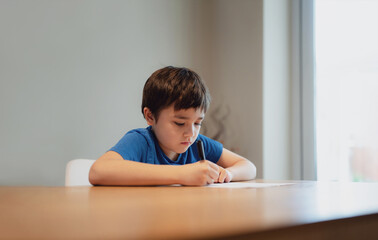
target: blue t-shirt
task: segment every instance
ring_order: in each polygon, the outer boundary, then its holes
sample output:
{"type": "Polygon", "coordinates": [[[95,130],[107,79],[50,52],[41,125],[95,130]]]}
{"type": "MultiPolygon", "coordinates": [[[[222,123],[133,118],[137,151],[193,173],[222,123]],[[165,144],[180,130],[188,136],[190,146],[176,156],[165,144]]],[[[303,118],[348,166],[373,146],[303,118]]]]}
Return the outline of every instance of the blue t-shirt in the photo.
{"type": "MultiPolygon", "coordinates": [[[[159,145],[157,139],[150,126],[149,127],[136,129],[127,132],[119,142],[108,151],[114,151],[120,154],[124,159],[129,160],[146,163],[164,165],[182,165],[196,162],[200,160],[196,144],[192,144],[187,150],[187,151],[179,155],[176,161],[169,159],[162,150],[159,145]]],[[[212,162],[217,163],[223,151],[223,145],[218,142],[200,134],[199,134],[196,140],[202,140],[204,148],[206,159],[212,162]]]]}

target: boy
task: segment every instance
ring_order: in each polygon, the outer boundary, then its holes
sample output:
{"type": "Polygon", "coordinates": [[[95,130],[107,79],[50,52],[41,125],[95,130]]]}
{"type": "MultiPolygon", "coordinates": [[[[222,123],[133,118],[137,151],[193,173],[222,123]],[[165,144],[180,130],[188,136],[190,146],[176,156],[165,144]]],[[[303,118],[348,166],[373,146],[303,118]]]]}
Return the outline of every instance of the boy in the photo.
{"type": "Polygon", "coordinates": [[[176,184],[198,186],[209,184],[253,179],[256,175],[256,168],[252,162],[226,149],[218,142],[199,134],[200,128],[210,103],[210,96],[207,88],[198,75],[189,69],[168,66],[153,73],[146,82],[143,91],[142,112],[149,126],[145,129],[137,129],[130,131],[112,148],[102,156],[93,164],[89,174],[89,181],[94,185],[165,185],[176,184]],[[192,144],[201,139],[203,143],[206,160],[200,159],[197,144],[192,144]]]}

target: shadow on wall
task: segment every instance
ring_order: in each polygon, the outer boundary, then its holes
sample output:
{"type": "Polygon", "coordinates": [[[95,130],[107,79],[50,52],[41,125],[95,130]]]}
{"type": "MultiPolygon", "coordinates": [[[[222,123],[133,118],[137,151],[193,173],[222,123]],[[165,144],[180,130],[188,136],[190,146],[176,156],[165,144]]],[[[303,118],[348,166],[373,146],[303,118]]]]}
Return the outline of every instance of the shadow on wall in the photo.
{"type": "Polygon", "coordinates": [[[203,135],[222,143],[227,148],[232,151],[236,153],[240,151],[239,147],[231,146],[227,146],[226,140],[229,136],[231,131],[227,128],[228,124],[228,119],[231,113],[231,109],[228,105],[220,104],[216,106],[214,110],[207,113],[207,116],[209,116],[210,120],[206,121],[203,126],[201,130],[203,135]]]}

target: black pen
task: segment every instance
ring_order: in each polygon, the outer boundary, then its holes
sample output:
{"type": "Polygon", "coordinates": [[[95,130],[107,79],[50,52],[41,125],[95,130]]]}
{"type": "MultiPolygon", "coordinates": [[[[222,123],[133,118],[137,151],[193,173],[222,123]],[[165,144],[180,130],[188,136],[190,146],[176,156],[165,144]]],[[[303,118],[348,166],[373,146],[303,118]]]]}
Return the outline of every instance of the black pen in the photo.
{"type": "Polygon", "coordinates": [[[204,151],[203,142],[201,140],[197,140],[197,147],[200,160],[204,160],[206,159],[204,151]]]}

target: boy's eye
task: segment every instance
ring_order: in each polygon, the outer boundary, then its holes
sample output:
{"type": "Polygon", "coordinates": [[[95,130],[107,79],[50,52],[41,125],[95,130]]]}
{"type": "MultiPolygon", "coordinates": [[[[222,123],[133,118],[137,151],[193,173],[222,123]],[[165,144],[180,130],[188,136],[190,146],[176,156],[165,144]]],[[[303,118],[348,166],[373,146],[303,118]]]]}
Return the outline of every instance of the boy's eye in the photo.
{"type": "Polygon", "coordinates": [[[185,123],[173,122],[178,126],[183,126],[184,124],[185,123]]]}
{"type": "MultiPolygon", "coordinates": [[[[174,122],[177,126],[184,126],[185,124],[186,123],[174,122]]],[[[203,123],[194,123],[194,125],[199,126],[203,125],[201,124],[203,123]]]]}

